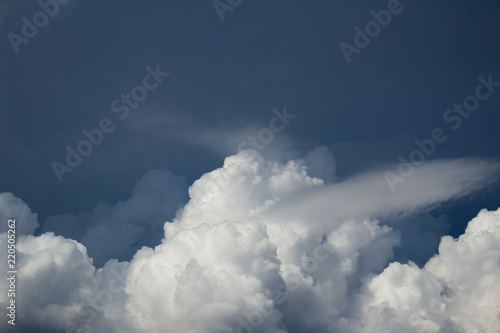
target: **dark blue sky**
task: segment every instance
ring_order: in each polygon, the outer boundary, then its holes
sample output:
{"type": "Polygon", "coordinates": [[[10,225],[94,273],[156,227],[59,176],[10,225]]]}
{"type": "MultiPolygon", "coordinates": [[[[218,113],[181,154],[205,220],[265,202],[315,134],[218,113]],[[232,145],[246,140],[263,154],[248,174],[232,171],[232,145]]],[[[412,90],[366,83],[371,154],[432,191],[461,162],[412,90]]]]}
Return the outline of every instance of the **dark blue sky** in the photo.
{"type": "MultiPolygon", "coordinates": [[[[190,183],[204,173],[221,165],[224,157],[234,152],[241,138],[268,124],[274,108],[282,109],[285,104],[289,112],[298,115],[273,144],[284,149],[306,151],[325,144],[336,157],[339,178],[398,161],[398,155],[407,156],[415,147],[414,140],[428,138],[435,127],[447,128],[448,140],[438,146],[430,159],[476,156],[500,158],[500,88],[494,92],[454,131],[443,119],[444,111],[474,93],[480,75],[500,82],[500,3],[496,1],[401,1],[401,10],[348,64],[339,46],[342,41],[352,45],[356,26],[363,28],[373,18],[369,11],[386,9],[389,1],[243,1],[220,20],[211,1],[124,1],[86,2],[74,0],[59,7],[59,12],[15,53],[7,36],[11,32],[20,35],[24,16],[32,22],[34,14],[42,9],[35,1],[1,1],[0,132],[0,190],[12,192],[26,202],[42,221],[49,215],[89,210],[99,201],[115,202],[127,198],[136,181],[149,170],[165,168],[186,178],[190,183]],[[84,137],[80,131],[95,129],[103,118],[110,118],[116,127],[71,174],[64,174],[64,182],[59,182],[51,167],[53,161],[64,163],[67,145],[75,148],[84,137]],[[170,73],[125,120],[120,120],[110,107],[113,101],[143,82],[147,66],[154,68],[158,63],[161,70],[170,73]]],[[[443,211],[466,222],[481,208],[497,209],[498,189],[443,211]]]]}

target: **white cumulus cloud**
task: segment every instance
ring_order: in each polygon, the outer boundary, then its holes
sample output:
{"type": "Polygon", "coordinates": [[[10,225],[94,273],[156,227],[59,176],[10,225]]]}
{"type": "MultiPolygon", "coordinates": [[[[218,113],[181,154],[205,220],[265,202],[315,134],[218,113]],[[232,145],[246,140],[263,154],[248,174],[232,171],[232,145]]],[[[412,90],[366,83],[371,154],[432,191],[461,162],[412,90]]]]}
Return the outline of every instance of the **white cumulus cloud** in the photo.
{"type": "MultiPolygon", "coordinates": [[[[189,189],[189,201],[173,215],[182,200],[183,180],[165,171],[152,171],[139,181],[130,199],[115,205],[99,204],[91,213],[50,217],[42,225],[43,235],[32,236],[38,222],[26,204],[11,194],[0,193],[0,216],[17,217],[25,234],[17,237],[18,275],[18,323],[27,332],[375,332],[498,332],[500,309],[500,211],[481,211],[458,239],[435,236],[446,231],[448,220],[425,215],[426,211],[437,204],[471,194],[489,184],[499,166],[483,161],[466,159],[425,163],[395,194],[390,191],[381,172],[377,170],[336,182],[334,157],[326,148],[317,148],[304,157],[282,162],[267,159],[250,149],[226,158],[223,166],[200,177],[189,189]],[[439,245],[439,251],[424,265],[394,260],[399,251],[404,258],[425,261],[432,253],[416,255],[419,243],[429,247],[439,245]],[[121,256],[132,251],[134,256],[124,262],[121,256]],[[101,262],[95,266],[93,259],[96,255],[101,262]],[[67,237],[53,235],[51,229],[67,237]]],[[[7,306],[7,281],[0,281],[0,308],[7,306]]],[[[6,234],[0,235],[0,247],[6,247],[6,234]]],[[[7,270],[2,260],[0,269],[7,270]]],[[[8,328],[3,320],[0,327],[8,328]]]]}

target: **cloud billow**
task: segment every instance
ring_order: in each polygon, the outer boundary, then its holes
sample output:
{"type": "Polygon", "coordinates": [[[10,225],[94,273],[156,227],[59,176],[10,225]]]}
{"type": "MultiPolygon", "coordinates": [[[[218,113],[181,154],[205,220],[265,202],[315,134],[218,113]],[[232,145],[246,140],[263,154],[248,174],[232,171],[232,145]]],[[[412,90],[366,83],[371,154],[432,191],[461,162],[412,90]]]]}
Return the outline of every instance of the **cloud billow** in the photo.
{"type": "MultiPolygon", "coordinates": [[[[442,232],[447,221],[424,214],[430,207],[471,194],[490,184],[499,166],[487,161],[462,159],[427,163],[394,194],[388,189],[380,170],[370,171],[339,182],[335,176],[335,159],[327,149],[320,148],[303,158],[282,163],[265,158],[251,149],[226,158],[222,167],[205,174],[190,186],[188,202],[177,211],[183,200],[184,182],[178,177],[165,171],[152,171],[139,181],[130,199],[115,205],[100,204],[91,213],[50,217],[42,224],[43,235],[34,236],[29,233],[18,237],[19,274],[19,297],[18,322],[26,327],[25,331],[61,332],[79,329],[83,332],[399,332],[497,332],[500,327],[498,301],[500,294],[500,211],[481,211],[460,238],[442,237],[438,252],[423,266],[395,260],[396,249],[405,248],[405,258],[411,259],[418,250],[417,243],[436,244],[438,237],[430,238],[425,231],[442,232]],[[135,253],[126,262],[111,259],[130,252],[135,253]],[[115,238],[107,246],[97,234],[115,238]],[[149,238],[150,242],[136,251],[137,244],[149,238]],[[92,258],[96,255],[101,263],[95,267],[92,258]],[[156,238],[149,235],[158,231],[158,225],[163,226],[156,238]],[[439,221],[439,227],[431,228],[431,221],[439,221]],[[413,228],[404,226],[417,220],[413,228]],[[55,236],[50,229],[66,236],[55,236]]],[[[32,232],[36,221],[27,205],[10,194],[2,193],[0,202],[18,202],[16,211],[0,206],[2,214],[23,217],[33,226],[25,229],[32,232]]],[[[6,306],[6,281],[0,282],[0,306],[6,306]]],[[[0,247],[6,247],[5,237],[0,237],[0,247]]]]}

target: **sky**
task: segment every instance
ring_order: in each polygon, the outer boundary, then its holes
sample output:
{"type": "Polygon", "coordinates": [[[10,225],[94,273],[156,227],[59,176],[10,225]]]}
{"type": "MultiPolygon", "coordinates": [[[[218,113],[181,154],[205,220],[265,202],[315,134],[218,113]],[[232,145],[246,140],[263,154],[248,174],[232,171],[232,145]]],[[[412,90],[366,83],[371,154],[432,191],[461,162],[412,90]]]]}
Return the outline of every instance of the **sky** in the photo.
{"type": "MultiPolygon", "coordinates": [[[[7,248],[8,219],[16,218],[18,268],[16,327],[3,318],[0,327],[8,332],[403,332],[497,332],[500,328],[500,212],[500,135],[500,3],[493,1],[257,1],[235,0],[195,1],[95,1],[63,0],[20,1],[0,0],[0,247],[7,248]]],[[[5,279],[0,285],[0,306],[7,307],[9,285],[5,279]]],[[[7,261],[2,258],[0,268],[7,272],[7,261]]]]}

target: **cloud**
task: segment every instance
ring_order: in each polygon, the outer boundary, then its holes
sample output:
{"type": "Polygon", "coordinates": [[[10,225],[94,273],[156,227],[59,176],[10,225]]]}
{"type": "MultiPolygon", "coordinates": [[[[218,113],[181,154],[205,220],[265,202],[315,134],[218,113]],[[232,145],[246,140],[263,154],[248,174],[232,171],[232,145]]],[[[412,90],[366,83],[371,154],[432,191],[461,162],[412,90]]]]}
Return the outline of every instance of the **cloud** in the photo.
{"type": "Polygon", "coordinates": [[[434,257],[426,264],[425,269],[434,275],[445,287],[445,295],[440,298],[446,305],[442,312],[449,310],[453,315],[453,320],[467,331],[482,330],[486,332],[498,331],[500,327],[500,306],[498,302],[500,298],[500,241],[500,209],[493,212],[482,210],[469,224],[464,234],[457,239],[447,236],[443,237],[439,249],[439,255],[434,257]]]}
{"type": "MultiPolygon", "coordinates": [[[[16,282],[16,317],[17,327],[23,332],[38,328],[41,332],[63,328],[67,322],[80,314],[86,296],[92,295],[95,290],[94,286],[96,282],[94,275],[95,268],[87,254],[85,247],[73,240],[63,238],[52,233],[46,233],[36,237],[31,235],[18,236],[16,247],[16,267],[18,272],[16,282]]],[[[8,287],[5,277],[0,284],[0,303],[4,310],[9,302],[7,293],[8,287]]],[[[0,246],[5,249],[7,245],[5,233],[0,235],[0,246]]],[[[7,271],[6,263],[3,259],[0,265],[3,272],[7,271]]],[[[7,325],[6,320],[2,320],[2,325],[7,325]]]]}
{"type": "Polygon", "coordinates": [[[392,263],[379,275],[371,279],[364,287],[357,299],[358,322],[355,331],[367,332],[497,332],[500,328],[500,306],[498,302],[500,294],[500,210],[490,212],[483,209],[469,224],[464,234],[457,239],[447,236],[443,237],[439,246],[439,253],[427,262],[422,270],[411,262],[408,264],[392,263]]]}
{"type": "Polygon", "coordinates": [[[48,217],[42,224],[41,232],[50,231],[63,236],[74,239],[85,244],[96,265],[101,266],[108,260],[114,258],[122,260],[129,260],[138,249],[143,246],[155,246],[161,242],[163,224],[168,220],[174,217],[175,213],[187,200],[186,191],[188,186],[184,178],[176,175],[166,170],[151,170],[137,182],[130,198],[113,206],[106,203],[98,203],[91,212],[85,212],[78,215],[72,214],[53,216],[48,217]]]}
{"type": "MultiPolygon", "coordinates": [[[[212,124],[208,126],[206,121],[200,122],[200,118],[190,116],[188,110],[177,110],[177,112],[158,112],[150,108],[146,108],[141,112],[141,117],[124,125],[135,137],[146,137],[162,146],[166,140],[173,140],[194,147],[200,147],[221,157],[236,153],[243,148],[253,147],[265,156],[272,156],[283,150],[292,148],[294,141],[283,125],[290,125],[290,118],[285,118],[284,123],[276,118],[273,108],[269,108],[268,121],[263,123],[256,123],[248,119],[244,120],[240,118],[232,120],[228,118],[221,122],[212,124]],[[273,130],[263,134],[259,137],[259,132],[266,128],[273,130]],[[271,121],[274,117],[279,121],[271,121]]],[[[247,112],[254,113],[255,108],[247,112]]]]}
{"type": "MultiPolygon", "coordinates": [[[[248,308],[256,307],[273,308],[270,291],[276,289],[285,287],[284,282],[279,273],[280,263],[276,256],[276,248],[270,241],[264,225],[256,221],[245,221],[241,222],[223,222],[213,225],[203,224],[198,227],[183,230],[153,250],[148,248],[138,252],[132,261],[127,279],[128,284],[126,290],[130,297],[127,303],[127,309],[137,329],[151,332],[162,332],[165,326],[174,326],[179,331],[214,332],[227,331],[238,324],[236,318],[248,308]],[[197,313],[195,321],[192,316],[193,312],[197,313]]],[[[263,329],[277,329],[280,318],[279,313],[275,313],[261,322],[263,329]]]]}
{"type": "MultiPolygon", "coordinates": [[[[395,194],[386,186],[382,171],[375,170],[335,183],[335,159],[326,148],[317,148],[304,157],[282,162],[266,158],[254,151],[247,150],[226,158],[222,167],[205,174],[189,188],[189,201],[165,224],[157,220],[171,213],[182,198],[182,180],[166,171],[152,171],[138,182],[130,199],[115,205],[100,204],[90,213],[47,218],[44,231],[52,227],[77,236],[77,241],[47,232],[39,236],[25,235],[18,238],[19,274],[19,322],[43,332],[79,329],[83,332],[292,332],[467,332],[474,331],[495,332],[500,328],[498,300],[500,296],[500,209],[495,212],[481,211],[459,239],[441,238],[438,253],[422,267],[405,260],[414,258],[419,243],[435,247],[449,222],[444,218],[420,214],[440,203],[469,195],[489,184],[498,165],[479,160],[452,160],[425,163],[395,194]],[[94,249],[101,259],[131,250],[131,242],[147,238],[159,225],[163,225],[162,239],[155,244],[139,248],[129,261],[108,260],[100,269],[95,267],[86,246],[94,249]],[[399,250],[404,262],[394,261],[399,250]],[[328,183],[319,177],[330,177],[328,183]]],[[[1,195],[18,204],[16,214],[32,216],[28,206],[11,195],[1,195]]],[[[0,307],[6,306],[7,281],[0,281],[0,307]]],[[[6,246],[6,236],[1,234],[0,247],[6,246]]],[[[424,263],[431,254],[427,254],[416,257],[424,263]]]]}
{"type": "Polygon", "coordinates": [[[304,160],[306,165],[308,166],[308,174],[313,177],[316,177],[322,179],[327,183],[330,183],[336,180],[336,160],[334,156],[329,152],[327,147],[323,146],[321,147],[317,147],[309,152],[307,154],[304,160]]]}
{"type": "Polygon", "coordinates": [[[383,171],[376,170],[359,174],[341,182],[300,192],[288,200],[278,204],[268,212],[270,217],[283,216],[298,218],[302,216],[311,217],[322,224],[326,224],[336,220],[341,220],[346,218],[389,217],[414,214],[447,201],[471,195],[480,189],[497,181],[500,164],[484,160],[472,159],[457,159],[454,160],[430,161],[415,169],[415,171],[397,191],[392,192],[388,186],[383,175],[383,171]]]}
{"type": "Polygon", "coordinates": [[[39,225],[37,218],[37,214],[33,213],[28,206],[28,205],[11,193],[4,192],[6,193],[0,193],[0,218],[2,222],[0,225],[0,233],[3,233],[7,231],[7,219],[16,218],[19,222],[16,232],[23,235],[29,234],[33,234],[39,225]]]}
{"type": "Polygon", "coordinates": [[[452,225],[446,215],[440,215],[435,217],[427,213],[419,215],[406,216],[399,218],[392,218],[381,220],[381,223],[385,224],[395,229],[401,237],[401,243],[405,246],[400,246],[395,249],[395,258],[397,261],[404,262],[411,260],[420,266],[422,266],[437,252],[441,237],[447,234],[452,225]]]}

